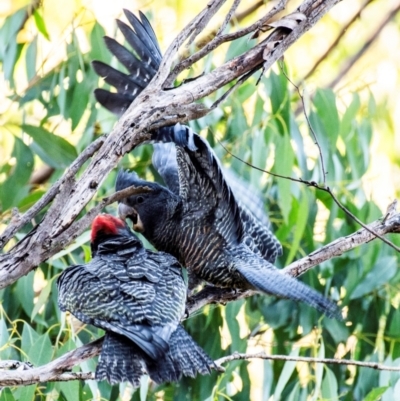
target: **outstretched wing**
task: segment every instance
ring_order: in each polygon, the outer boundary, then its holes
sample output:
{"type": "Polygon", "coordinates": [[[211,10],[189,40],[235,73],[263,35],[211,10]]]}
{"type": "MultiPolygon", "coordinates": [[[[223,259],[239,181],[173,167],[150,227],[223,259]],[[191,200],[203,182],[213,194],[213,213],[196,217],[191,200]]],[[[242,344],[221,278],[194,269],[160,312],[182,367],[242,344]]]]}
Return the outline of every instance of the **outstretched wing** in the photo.
{"type": "Polygon", "coordinates": [[[163,180],[168,189],[177,195],[179,195],[179,180],[177,160],[176,148],[174,143],[153,143],[153,150],[152,163],[154,167],[158,172],[163,180]]]}
{"type": "Polygon", "coordinates": [[[228,184],[231,188],[240,206],[244,208],[262,225],[268,228],[270,227],[269,219],[265,211],[263,197],[260,191],[248,182],[241,178],[233,169],[223,168],[224,175],[228,184]]]}
{"type": "MultiPolygon", "coordinates": [[[[244,182],[236,175],[229,170],[222,167],[223,174],[235,197],[236,197],[244,230],[243,240],[255,253],[259,253],[263,258],[272,263],[282,254],[282,249],[281,245],[277,239],[269,229],[269,221],[267,216],[263,209],[263,204],[261,198],[255,190],[249,190],[248,184],[244,182]],[[253,195],[249,197],[249,192],[253,195]]],[[[153,143],[154,149],[152,163],[170,190],[176,194],[179,194],[179,179],[176,146],[173,142],[167,143],[153,143]]],[[[212,153],[213,151],[209,148],[212,153]]]]}
{"type": "MultiPolygon", "coordinates": [[[[141,21],[128,11],[124,10],[128,20],[132,26],[133,30],[127,25],[120,21],[116,22],[128,42],[135,51],[135,55],[113,39],[105,36],[105,43],[110,51],[128,70],[129,74],[123,73],[101,62],[94,61],[93,65],[96,72],[105,79],[107,83],[116,88],[117,94],[103,89],[95,89],[95,96],[99,103],[112,112],[118,115],[122,115],[135,98],[148,84],[155,74],[161,62],[161,53],[156,36],[147,18],[140,12],[141,21]]],[[[272,263],[278,255],[282,254],[280,244],[268,229],[268,219],[262,209],[259,197],[248,197],[249,192],[237,177],[225,172],[229,183],[232,187],[237,198],[248,242],[250,247],[261,254],[272,263]],[[251,224],[253,214],[260,224],[251,224]]],[[[175,145],[171,143],[154,143],[153,164],[169,189],[176,194],[180,194],[180,185],[175,145]]],[[[208,195],[207,202],[191,203],[192,211],[198,210],[193,206],[201,207],[201,210],[194,213],[213,211],[215,207],[212,197],[208,195]]],[[[216,159],[212,150],[207,146],[212,155],[216,159]]],[[[196,192],[196,187],[192,187],[192,192],[196,192]]]]}
{"type": "Polygon", "coordinates": [[[273,233],[269,229],[268,227],[259,223],[252,213],[248,211],[244,205],[240,205],[240,214],[244,229],[244,233],[242,241],[255,253],[259,254],[262,258],[271,263],[275,262],[276,258],[282,255],[282,247],[280,243],[273,233]]]}
{"type": "Polygon", "coordinates": [[[235,243],[241,239],[243,232],[243,227],[240,217],[240,211],[235,198],[223,175],[218,161],[214,153],[205,140],[195,133],[189,127],[178,124],[173,127],[165,127],[153,133],[152,139],[157,142],[174,142],[176,147],[179,183],[179,194],[182,198],[187,219],[196,221],[196,227],[203,227],[211,236],[210,226],[229,243],[235,243]]]}
{"type": "Polygon", "coordinates": [[[117,115],[122,115],[137,96],[148,84],[156,73],[159,67],[162,57],[158,42],[154,32],[149,22],[143,13],[139,12],[140,20],[128,10],[123,10],[126,16],[133,29],[128,25],[117,19],[118,26],[127,41],[134,51],[133,53],[113,39],[107,36],[104,38],[106,45],[109,50],[125,67],[128,71],[128,74],[123,73],[104,63],[99,61],[93,61],[93,67],[95,71],[99,76],[103,77],[108,84],[116,88],[117,92],[112,92],[102,89],[96,89],[94,93],[97,100],[101,105],[117,115]]]}

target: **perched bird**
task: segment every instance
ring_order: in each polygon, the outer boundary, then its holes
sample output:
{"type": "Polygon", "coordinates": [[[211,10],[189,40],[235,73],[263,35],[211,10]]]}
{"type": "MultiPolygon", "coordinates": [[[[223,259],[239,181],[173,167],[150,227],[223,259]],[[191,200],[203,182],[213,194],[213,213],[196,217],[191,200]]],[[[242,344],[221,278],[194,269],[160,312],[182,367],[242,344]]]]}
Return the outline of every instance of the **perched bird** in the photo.
{"type": "Polygon", "coordinates": [[[185,310],[186,288],[182,275],[181,267],[175,258],[165,253],[148,251],[121,219],[104,214],[96,217],[93,222],[91,234],[92,261],[85,265],[69,266],[59,277],[57,283],[59,294],[58,303],[61,311],[68,311],[83,322],[104,329],[106,333],[96,372],[96,379],[102,380],[106,379],[112,384],[128,380],[133,386],[140,386],[140,378],[145,372],[157,383],[178,381],[183,375],[193,377],[198,373],[208,374],[215,364],[194,341],[179,323],[185,310]]]}
{"type": "Polygon", "coordinates": [[[130,218],[136,231],[142,232],[146,239],[158,249],[173,255],[188,269],[189,275],[199,278],[217,286],[243,290],[252,289],[306,303],[331,317],[342,318],[337,305],[306,285],[287,275],[282,274],[265,256],[269,248],[264,249],[258,235],[254,219],[250,221],[245,220],[231,189],[225,180],[218,161],[207,142],[189,128],[178,124],[174,127],[166,127],[154,132],[152,138],[155,142],[175,142],[179,184],[179,193],[152,182],[141,180],[136,173],[120,171],[117,178],[116,189],[120,190],[132,185],[150,187],[150,192],[136,194],[122,200],[119,206],[119,213],[122,218],[130,218]]]}
{"type": "MultiPolygon", "coordinates": [[[[188,269],[190,282],[196,283],[198,278],[218,286],[240,289],[254,288],[263,292],[306,302],[330,316],[341,316],[336,305],[302,283],[281,273],[272,264],[282,252],[281,245],[268,228],[264,212],[257,202],[250,202],[247,195],[241,203],[240,195],[248,193],[244,190],[233,192],[212,149],[204,140],[187,127],[178,126],[162,128],[153,132],[154,146],[153,162],[168,188],[155,183],[143,181],[134,173],[119,173],[116,190],[132,185],[152,187],[151,193],[132,196],[120,203],[121,216],[131,218],[134,223],[134,229],[141,232],[157,249],[171,253],[188,269]]],[[[116,94],[98,88],[94,93],[99,103],[117,115],[121,115],[151,80],[160,64],[161,52],[155,35],[144,15],[140,14],[141,21],[129,12],[124,11],[134,31],[120,21],[118,24],[126,39],[134,50],[135,55],[110,38],[106,39],[107,47],[128,70],[130,74],[124,74],[102,63],[94,62],[95,71],[105,78],[106,82],[118,89],[116,94]]]]}
{"type": "MultiPolygon", "coordinates": [[[[131,103],[146,86],[154,76],[159,67],[162,56],[156,36],[147,18],[139,11],[140,20],[129,11],[123,10],[133,29],[121,21],[116,20],[119,27],[127,41],[134,50],[135,55],[113,39],[105,36],[105,43],[110,51],[127,69],[129,74],[123,73],[99,61],[94,61],[93,66],[97,74],[103,77],[107,83],[116,88],[117,92],[112,92],[102,89],[95,89],[95,97],[100,104],[115,114],[120,116],[128,108],[131,103]]],[[[253,237],[253,244],[267,261],[274,263],[277,257],[282,255],[282,246],[269,228],[269,221],[264,209],[263,202],[258,191],[252,188],[233,172],[222,168],[228,183],[232,189],[239,205],[239,213],[245,230],[249,237],[253,237]]],[[[178,168],[174,143],[155,143],[152,162],[158,172],[169,189],[179,196],[179,189],[178,168]]]]}

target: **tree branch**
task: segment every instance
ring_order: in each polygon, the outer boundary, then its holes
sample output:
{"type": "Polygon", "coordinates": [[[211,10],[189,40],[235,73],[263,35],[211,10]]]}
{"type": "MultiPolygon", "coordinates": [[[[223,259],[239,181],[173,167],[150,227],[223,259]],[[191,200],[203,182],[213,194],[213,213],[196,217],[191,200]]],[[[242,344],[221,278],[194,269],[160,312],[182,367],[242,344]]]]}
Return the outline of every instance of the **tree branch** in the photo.
{"type": "MultiPolygon", "coordinates": [[[[83,362],[100,354],[104,336],[94,341],[67,353],[53,361],[45,365],[35,368],[25,363],[17,361],[4,361],[0,362],[0,386],[24,386],[32,384],[55,381],[90,380],[95,380],[95,374],[92,372],[66,372],[83,362]],[[13,370],[3,371],[4,368],[13,370]]],[[[400,371],[400,367],[396,366],[388,366],[380,363],[330,358],[298,357],[282,355],[270,355],[264,352],[248,354],[236,353],[220,358],[214,361],[217,366],[237,360],[245,360],[256,359],[288,361],[312,363],[334,364],[351,366],[355,366],[385,371],[400,371]]]]}
{"type": "Polygon", "coordinates": [[[62,185],[77,173],[84,163],[101,147],[105,140],[105,136],[102,136],[89,145],[77,158],[67,170],[61,178],[57,180],[43,197],[25,213],[21,216],[16,216],[8,226],[0,237],[0,249],[2,249],[15,234],[20,229],[33,219],[45,207],[56,197],[59,192],[62,185]]]}
{"type": "MultiPolygon", "coordinates": [[[[388,210],[384,217],[368,225],[368,228],[363,228],[350,235],[338,239],[328,244],[313,252],[305,257],[294,262],[282,269],[282,273],[287,274],[293,277],[297,277],[319,264],[325,261],[329,260],[377,238],[376,234],[382,236],[391,233],[400,233],[400,213],[396,211],[397,201],[388,206],[388,210]]],[[[258,293],[259,292],[251,290],[240,292],[229,289],[206,286],[204,289],[188,299],[186,309],[189,315],[194,313],[206,305],[214,303],[225,304],[233,300],[243,299],[258,293]]]]}
{"type": "Polygon", "coordinates": [[[301,93],[299,86],[297,85],[289,78],[284,69],[283,63],[279,65],[282,72],[288,81],[289,82],[294,86],[301,100],[302,106],[302,107],[307,124],[312,135],[314,142],[318,149],[319,157],[321,165],[321,173],[323,181],[323,186],[326,187],[326,179],[327,173],[325,168],[324,157],[323,159],[322,149],[320,145],[316,134],[311,124],[311,122],[307,113],[306,110],[305,104],[304,97],[301,93]]]}
{"type": "Polygon", "coordinates": [[[313,187],[324,192],[328,193],[341,210],[365,229],[375,236],[381,239],[385,243],[394,249],[398,252],[400,252],[400,248],[394,244],[389,240],[373,230],[365,224],[353,214],[341,203],[328,186],[322,186],[313,181],[304,180],[301,178],[296,178],[275,173],[260,168],[249,163],[230,152],[227,148],[223,146],[220,141],[221,146],[233,157],[245,164],[257,170],[278,178],[281,178],[306,185],[310,187],[313,187]]]}
{"type": "Polygon", "coordinates": [[[258,30],[268,21],[284,9],[288,0],[281,0],[275,7],[262,18],[248,27],[233,33],[222,35],[222,31],[220,29],[214,38],[210,41],[201,49],[192,55],[180,61],[167,79],[167,84],[172,84],[180,72],[191,67],[195,63],[209,54],[216,48],[222,44],[242,37],[250,33],[256,32],[258,30]]]}
{"type": "Polygon", "coordinates": [[[368,40],[366,40],[360,50],[350,58],[346,62],[344,66],[341,69],[339,73],[326,87],[330,88],[334,88],[338,83],[347,73],[351,68],[362,56],[379,36],[381,32],[384,28],[396,15],[400,10],[400,4],[396,4],[398,5],[390,12],[387,15],[380,24],[371,35],[368,40]]]}
{"type": "Polygon", "coordinates": [[[329,358],[298,357],[282,355],[269,355],[264,352],[258,352],[260,353],[248,354],[234,353],[234,354],[220,358],[214,362],[218,365],[226,363],[236,360],[262,359],[267,360],[273,360],[290,361],[299,362],[314,363],[335,364],[352,366],[356,366],[375,369],[375,370],[394,371],[400,371],[400,367],[389,366],[374,362],[364,362],[353,360],[349,360],[329,358]]]}
{"type": "Polygon", "coordinates": [[[23,370],[18,370],[0,371],[0,386],[19,386],[54,381],[84,380],[93,379],[95,374],[91,373],[85,373],[81,372],[77,373],[70,372],[66,372],[86,360],[96,356],[100,353],[104,337],[102,337],[92,342],[69,352],[49,363],[39,367],[23,370]]]}
{"type": "Polygon", "coordinates": [[[329,47],[318,59],[310,70],[306,74],[301,80],[302,81],[306,80],[316,71],[319,66],[336,47],[348,31],[351,26],[358,20],[361,14],[368,5],[375,0],[366,0],[361,6],[355,15],[349,20],[345,26],[343,26],[340,32],[333,42],[329,47]]]}
{"type": "MultiPolygon", "coordinates": [[[[37,225],[31,232],[28,237],[33,241],[43,241],[40,243],[29,244],[32,247],[41,247],[43,259],[47,259],[65,247],[83,233],[93,220],[101,211],[104,207],[110,204],[133,194],[145,192],[150,189],[147,187],[139,187],[131,186],[102,199],[99,204],[94,207],[84,215],[81,219],[76,221],[74,225],[55,233],[50,237],[45,238],[37,233],[37,225]]],[[[30,273],[32,264],[37,261],[31,259],[37,255],[31,255],[28,250],[24,250],[22,242],[20,242],[11,250],[17,250],[19,255],[22,255],[23,260],[19,260],[9,256],[0,255],[0,262],[5,259],[10,266],[12,263],[19,264],[19,270],[11,270],[6,276],[0,269],[0,288],[4,288],[14,282],[22,275],[30,273]]],[[[52,213],[48,212],[43,221],[44,226],[51,226],[51,222],[56,216],[63,204],[62,201],[52,204],[57,206],[52,213]],[[46,219],[49,222],[46,224],[46,219]]],[[[61,192],[60,200],[64,199],[61,192]]]]}
{"type": "Polygon", "coordinates": [[[163,90],[173,58],[184,42],[188,39],[197,23],[211,15],[210,6],[219,2],[212,2],[182,31],[167,50],[160,69],[155,77],[145,90],[139,95],[102,144],[96,143],[96,150],[90,147],[83,154],[96,152],[80,176],[76,178],[76,172],[83,164],[81,155],[73,164],[77,169],[72,171],[72,166],[64,175],[60,182],[47,193],[32,209],[22,216],[21,221],[7,229],[0,240],[2,245],[30,220],[27,216],[34,216],[48,204],[53,201],[42,221],[36,226],[11,249],[0,256],[0,289],[9,285],[60,250],[60,246],[66,246],[77,237],[73,234],[82,230],[76,218],[92,198],[107,175],[116,165],[123,155],[150,138],[148,132],[153,124],[170,125],[173,118],[183,122],[188,121],[196,110],[196,101],[204,98],[229,83],[241,78],[251,71],[261,68],[267,69],[280,58],[288,47],[320,20],[339,0],[305,0],[298,9],[306,18],[300,22],[295,29],[275,28],[269,37],[249,50],[216,68],[209,73],[171,90],[163,90]],[[59,241],[53,239],[66,230],[72,235],[59,241]],[[182,112],[186,107],[190,112],[182,112]]]}
{"type": "Polygon", "coordinates": [[[377,238],[376,234],[382,236],[391,233],[400,233],[400,213],[396,211],[397,201],[394,201],[388,208],[386,215],[382,218],[366,226],[370,229],[363,228],[352,234],[338,239],[313,252],[305,257],[292,263],[283,269],[283,272],[292,276],[296,277],[304,273],[313,267],[325,261],[341,255],[361,245],[369,242],[377,238]]]}

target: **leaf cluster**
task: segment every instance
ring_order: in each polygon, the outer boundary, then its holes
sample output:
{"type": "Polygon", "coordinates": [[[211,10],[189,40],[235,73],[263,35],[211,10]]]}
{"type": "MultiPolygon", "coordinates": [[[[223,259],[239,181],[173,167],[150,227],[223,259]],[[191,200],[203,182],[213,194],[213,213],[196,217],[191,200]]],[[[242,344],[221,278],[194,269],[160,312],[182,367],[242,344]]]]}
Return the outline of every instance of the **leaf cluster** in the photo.
{"type": "MultiPolygon", "coordinates": [[[[215,359],[233,353],[262,349],[274,354],[348,358],[397,364],[400,357],[400,315],[398,300],[400,277],[397,258],[393,249],[376,241],[353,250],[310,271],[301,280],[341,304],[346,316],[344,323],[324,318],[304,304],[259,295],[222,306],[211,305],[187,320],[184,325],[198,343],[215,359]]],[[[49,35],[39,9],[33,11],[23,8],[7,18],[0,29],[0,61],[8,92],[2,146],[10,151],[0,163],[0,208],[2,227],[14,218],[13,207],[23,212],[42,196],[82,149],[101,133],[108,132],[116,119],[96,106],[92,92],[100,82],[89,64],[94,59],[112,62],[101,43],[105,30],[95,21],[86,37],[90,51],[83,50],[74,29],[64,44],[66,57],[51,68],[41,70],[38,43],[49,35]],[[35,23],[34,37],[23,42],[16,39],[28,21],[35,23]],[[33,181],[33,172],[44,168],[50,169],[50,177],[42,181],[33,181]],[[27,84],[22,91],[19,83],[22,75],[27,84]]],[[[207,138],[223,162],[261,193],[274,231],[283,245],[284,253],[277,263],[281,268],[327,243],[351,233],[360,227],[340,210],[328,194],[287,180],[273,178],[245,165],[225,152],[219,141],[233,154],[256,166],[279,174],[317,182],[323,182],[320,158],[304,116],[295,113],[300,101],[297,94],[278,66],[256,83],[258,76],[248,80],[227,99],[219,110],[191,123],[192,127],[207,138]]],[[[134,394],[128,385],[111,386],[104,382],[79,382],[51,383],[1,390],[0,401],[53,399],[63,401],[149,399],[178,400],[247,400],[274,396],[273,400],[392,400],[399,393],[400,379],[397,374],[343,366],[307,365],[293,362],[265,361],[249,362],[235,361],[226,366],[226,372],[156,387],[145,380],[134,394]]],[[[86,231],[76,242],[0,293],[0,358],[29,361],[35,365],[42,365],[70,350],[99,337],[103,332],[93,327],[85,326],[58,310],[55,282],[60,272],[69,265],[87,262],[90,258],[89,235],[86,231]]],[[[365,102],[355,93],[343,112],[339,111],[342,100],[330,89],[318,89],[308,101],[307,112],[321,148],[327,174],[327,182],[344,206],[365,222],[376,220],[383,213],[366,195],[362,180],[371,165],[371,147],[375,120],[379,118],[372,94],[365,102]]],[[[151,165],[151,147],[141,146],[122,159],[121,167],[135,169],[143,178],[160,180],[151,165]]],[[[113,171],[98,192],[99,197],[113,192],[115,176],[113,171]]],[[[76,369],[93,372],[97,361],[89,360],[76,369]]],[[[230,58],[241,50],[236,42],[227,49],[225,57],[230,58]]],[[[197,67],[199,71],[210,67],[214,60],[210,58],[197,67]]],[[[39,221],[39,217],[24,229],[28,231],[39,221]]],[[[116,214],[115,204],[105,210],[116,214]]],[[[240,41],[240,46],[247,46],[246,40],[240,41]]],[[[399,238],[392,237],[393,242],[399,244],[399,238]]]]}

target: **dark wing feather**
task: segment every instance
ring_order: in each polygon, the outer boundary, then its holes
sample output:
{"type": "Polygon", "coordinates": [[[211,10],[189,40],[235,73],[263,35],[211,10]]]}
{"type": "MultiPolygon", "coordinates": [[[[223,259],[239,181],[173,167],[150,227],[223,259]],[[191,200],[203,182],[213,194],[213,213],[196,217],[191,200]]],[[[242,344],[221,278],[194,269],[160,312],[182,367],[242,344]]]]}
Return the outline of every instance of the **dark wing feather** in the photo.
{"type": "Polygon", "coordinates": [[[175,194],[179,195],[179,180],[176,150],[175,143],[154,143],[153,146],[154,151],[152,158],[152,163],[154,167],[158,172],[162,178],[166,186],[175,194]]]}
{"type": "MultiPolygon", "coordinates": [[[[126,68],[130,74],[129,76],[125,75],[118,77],[122,83],[122,85],[118,85],[123,87],[123,83],[127,80],[131,81],[138,85],[141,89],[145,88],[153,77],[153,75],[148,73],[148,71],[143,67],[143,62],[133,55],[130,51],[120,44],[115,40],[106,36],[104,40],[109,50],[126,68]]],[[[114,85],[117,89],[119,88],[115,85],[114,85]]]]}
{"type": "Polygon", "coordinates": [[[120,116],[125,112],[134,99],[133,95],[125,95],[117,93],[113,93],[103,89],[97,88],[94,92],[95,97],[98,102],[104,107],[115,115],[120,116]]]}
{"type": "Polygon", "coordinates": [[[144,43],[143,38],[139,37],[128,25],[121,21],[117,19],[117,24],[122,33],[129,44],[134,50],[142,61],[145,68],[154,76],[159,66],[159,62],[154,58],[153,53],[144,43]]]}
{"type": "Polygon", "coordinates": [[[243,232],[243,227],[240,217],[240,210],[232,192],[224,178],[218,161],[208,143],[188,127],[178,124],[173,127],[165,127],[153,133],[152,139],[157,142],[174,142],[176,146],[179,183],[179,194],[184,202],[185,214],[189,219],[202,220],[205,225],[209,223],[204,220],[204,216],[212,216],[217,232],[229,243],[234,243],[241,239],[243,232]]]}
{"type": "Polygon", "coordinates": [[[142,89],[138,84],[131,80],[127,74],[123,73],[104,63],[99,61],[93,61],[92,64],[95,71],[99,76],[103,77],[106,82],[117,89],[118,93],[135,97],[142,89]]]}
{"type": "Polygon", "coordinates": [[[162,54],[162,53],[155,33],[150,23],[145,15],[140,11],[139,10],[139,14],[143,28],[145,29],[150,40],[151,41],[155,48],[155,52],[159,54],[159,59],[161,62],[162,54]]]}
{"type": "Polygon", "coordinates": [[[140,48],[135,50],[141,55],[144,60],[147,55],[151,61],[157,70],[162,58],[157,39],[153,30],[149,22],[142,12],[139,16],[146,25],[145,27],[143,24],[133,13],[126,9],[124,9],[125,15],[130,23],[134,29],[138,38],[142,44],[140,48]]]}
{"type": "Polygon", "coordinates": [[[97,61],[92,62],[95,72],[106,80],[108,84],[116,88],[117,94],[101,89],[95,90],[95,96],[97,101],[104,107],[119,116],[125,112],[133,101],[148,84],[157,72],[162,58],[161,52],[154,32],[149,22],[142,12],[140,14],[140,20],[127,10],[124,10],[126,17],[134,29],[121,21],[117,20],[117,24],[127,41],[134,51],[133,53],[113,39],[108,37],[104,38],[107,47],[110,51],[127,69],[130,74],[125,74],[104,63],[97,61]]]}
{"type": "Polygon", "coordinates": [[[223,172],[225,177],[228,184],[231,188],[240,206],[242,206],[247,209],[261,225],[269,228],[270,224],[269,220],[264,208],[264,204],[263,197],[259,190],[252,185],[248,182],[244,180],[236,173],[232,169],[223,168],[223,172]]]}
{"type": "Polygon", "coordinates": [[[257,253],[270,263],[274,263],[277,257],[282,256],[282,246],[278,240],[268,228],[268,227],[259,223],[252,213],[248,211],[244,205],[240,205],[240,214],[244,229],[244,234],[242,240],[254,253],[257,253]]]}

